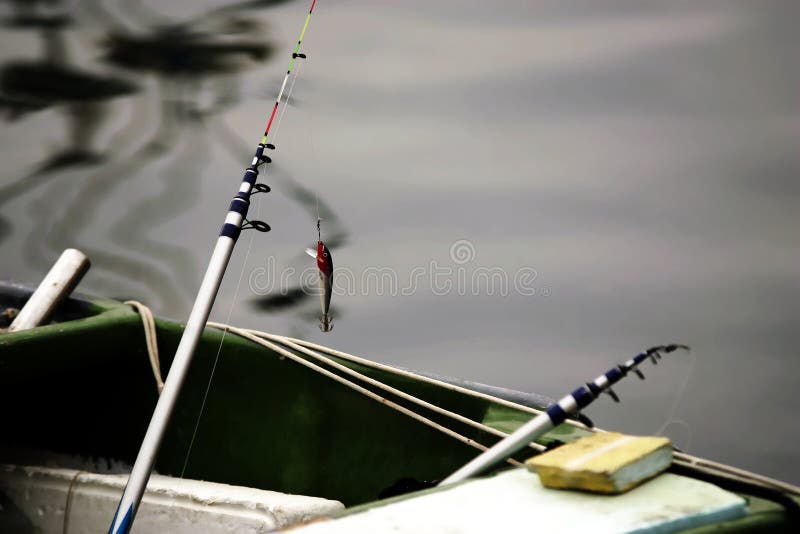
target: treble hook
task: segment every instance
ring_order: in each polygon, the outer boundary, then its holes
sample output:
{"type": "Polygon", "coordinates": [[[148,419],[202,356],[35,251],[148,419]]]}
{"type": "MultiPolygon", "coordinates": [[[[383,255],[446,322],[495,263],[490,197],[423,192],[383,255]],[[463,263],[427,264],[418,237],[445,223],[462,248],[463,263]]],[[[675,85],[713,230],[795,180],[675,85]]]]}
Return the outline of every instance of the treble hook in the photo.
{"type": "Polygon", "coordinates": [[[332,331],[334,327],[333,321],[328,318],[327,314],[320,319],[319,327],[320,331],[327,333],[332,331]]]}

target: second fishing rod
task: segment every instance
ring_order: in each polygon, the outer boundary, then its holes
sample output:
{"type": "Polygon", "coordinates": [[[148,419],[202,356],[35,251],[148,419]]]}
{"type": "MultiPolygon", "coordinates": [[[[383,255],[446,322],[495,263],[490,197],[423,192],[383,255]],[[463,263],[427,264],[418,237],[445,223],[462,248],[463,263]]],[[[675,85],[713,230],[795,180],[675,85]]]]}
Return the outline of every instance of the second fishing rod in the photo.
{"type": "Polygon", "coordinates": [[[512,433],[447,477],[439,485],[444,486],[460,482],[468,478],[480,475],[511,456],[546,433],[564,422],[570,415],[574,415],[589,405],[603,393],[608,394],[614,401],[619,402],[619,397],[611,387],[632,372],[641,379],[645,378],[639,366],[649,359],[655,365],[664,353],[670,353],[679,349],[689,350],[688,346],[681,344],[670,344],[651,347],[623,363],[616,366],[562,398],[543,413],[533,418],[512,433]]]}

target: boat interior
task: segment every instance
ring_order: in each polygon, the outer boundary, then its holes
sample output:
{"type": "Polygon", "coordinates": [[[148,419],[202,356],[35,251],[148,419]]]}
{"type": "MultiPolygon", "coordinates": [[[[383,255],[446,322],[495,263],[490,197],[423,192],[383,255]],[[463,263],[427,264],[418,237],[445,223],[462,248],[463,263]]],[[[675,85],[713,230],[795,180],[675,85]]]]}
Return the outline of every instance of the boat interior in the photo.
{"type": "MultiPolygon", "coordinates": [[[[434,484],[498,440],[498,435],[467,425],[352,376],[345,377],[356,389],[281,353],[234,334],[208,327],[203,335],[154,467],[159,474],[334,499],[350,506],[434,484]],[[420,417],[411,417],[402,408],[420,417]]],[[[154,372],[148,354],[142,320],[133,308],[118,302],[72,297],[62,306],[50,324],[28,331],[0,334],[0,401],[10,409],[0,436],[0,463],[37,462],[36,455],[57,455],[62,465],[70,458],[107,459],[111,466],[132,466],[158,397],[154,372]]],[[[503,403],[428,379],[392,372],[328,355],[336,363],[429,404],[496,429],[512,429],[532,415],[509,403],[503,403]]],[[[156,320],[158,351],[162,376],[166,376],[182,330],[179,323],[156,320]]],[[[31,289],[6,284],[0,291],[0,313],[21,307],[31,289]]],[[[545,439],[568,441],[586,434],[579,426],[562,425],[545,439]]],[[[298,358],[311,360],[310,356],[283,346],[298,358]]],[[[322,369],[341,375],[341,371],[317,362],[322,369]]],[[[537,451],[526,451],[519,454],[520,461],[537,451]]]]}
{"type": "MultiPolygon", "coordinates": [[[[431,487],[546,407],[548,399],[494,388],[482,391],[473,384],[398,369],[299,340],[209,323],[202,335],[154,466],[157,474],[176,479],[202,481],[338,501],[351,510],[360,505],[431,487]]],[[[107,473],[127,473],[134,461],[159,395],[157,376],[166,377],[184,325],[170,320],[151,319],[152,342],[148,344],[148,314],[124,302],[74,295],[61,304],[50,323],[30,330],[0,333],[0,404],[6,408],[0,433],[0,465],[49,467],[107,473]]],[[[800,514],[795,486],[675,451],[670,472],[709,482],[747,497],[750,512],[726,531],[742,532],[770,528],[789,532],[800,514]]],[[[569,419],[495,469],[500,472],[550,447],[584,437],[592,431],[579,421],[569,419]]],[[[0,282],[0,329],[4,329],[30,296],[32,287],[0,282]]]]}

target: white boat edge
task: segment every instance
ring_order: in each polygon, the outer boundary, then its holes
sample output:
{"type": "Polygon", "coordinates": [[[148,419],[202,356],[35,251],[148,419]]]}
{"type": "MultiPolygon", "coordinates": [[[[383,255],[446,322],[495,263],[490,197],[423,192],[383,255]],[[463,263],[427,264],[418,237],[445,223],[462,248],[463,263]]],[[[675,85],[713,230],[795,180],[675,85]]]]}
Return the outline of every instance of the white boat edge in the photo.
{"type": "Polygon", "coordinates": [[[292,534],[369,534],[377,532],[391,532],[395,534],[422,534],[426,533],[473,534],[492,532],[540,532],[550,534],[589,532],[596,534],[618,534],[671,533],[746,516],[746,502],[742,497],[706,482],[666,472],[626,493],[613,496],[544,488],[537,475],[523,468],[516,468],[485,478],[473,479],[457,484],[354,508],[334,520],[316,520],[307,525],[290,527],[292,534]]]}
{"type": "MultiPolygon", "coordinates": [[[[345,508],[342,503],[324,498],[296,495],[232,485],[170,477],[154,474],[150,480],[132,533],[169,532],[173,534],[206,533],[261,533],[339,513],[345,508]]],[[[49,534],[106,532],[128,477],[124,474],[101,474],[65,468],[0,464],[0,491],[32,522],[36,532],[49,534]]]]}

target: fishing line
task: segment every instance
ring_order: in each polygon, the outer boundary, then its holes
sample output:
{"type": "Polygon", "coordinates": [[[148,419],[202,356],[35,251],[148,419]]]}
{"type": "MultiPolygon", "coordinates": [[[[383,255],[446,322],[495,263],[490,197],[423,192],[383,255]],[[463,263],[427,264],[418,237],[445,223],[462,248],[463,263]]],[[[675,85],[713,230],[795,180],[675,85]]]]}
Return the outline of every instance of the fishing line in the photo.
{"type": "MultiPolygon", "coordinates": [[[[225,338],[229,330],[224,329],[222,333],[221,339],[217,350],[212,368],[202,400],[200,410],[195,423],[183,466],[179,478],[183,479],[190,457],[191,452],[193,447],[210,390],[215,372],[218,364],[225,338]]],[[[232,301],[227,313],[226,324],[229,324],[233,309],[235,308],[244,274],[255,237],[255,233],[251,233],[235,289],[232,301]]],[[[292,80],[287,94],[285,98],[286,104],[279,115],[273,131],[273,138],[276,138],[280,130],[282,120],[288,108],[292,92],[301,69],[300,63],[292,76],[292,80]]],[[[261,201],[260,197],[256,203],[256,218],[260,217],[261,207],[261,201]]],[[[269,167],[264,169],[263,176],[268,177],[269,167]]]]}
{"type": "Polygon", "coordinates": [[[292,79],[292,81],[289,87],[289,90],[285,98],[286,105],[282,110],[280,115],[279,115],[275,130],[276,136],[279,129],[283,118],[288,108],[290,103],[291,97],[295,83],[300,73],[301,67],[299,63],[297,69],[292,79]]]}
{"type": "MultiPolygon", "coordinates": [[[[310,149],[310,155],[308,160],[313,162],[316,161],[316,153],[313,138],[313,112],[307,116],[308,125],[308,141],[310,149]]],[[[320,223],[322,219],[320,214],[319,191],[317,187],[314,187],[315,203],[317,220],[318,240],[321,241],[321,236],[320,223]]]]}
{"type": "MultiPolygon", "coordinates": [[[[128,534],[144,494],[153,469],[158,449],[163,439],[169,420],[178,400],[181,387],[189,370],[191,361],[206,325],[236,243],[243,229],[252,227],[259,231],[269,231],[269,226],[265,222],[252,220],[245,226],[251,196],[258,180],[259,168],[273,161],[263,151],[275,149],[275,145],[268,142],[270,129],[281,101],[284,90],[298,58],[307,58],[300,49],[317,0],[312,1],[299,37],[293,49],[290,62],[268,120],[266,127],[249,166],[245,170],[238,192],[234,196],[229,208],[191,312],[179,344],[162,394],[158,400],[126,485],[121,497],[109,532],[116,534],[128,534]]],[[[202,413],[197,418],[184,463],[184,470],[188,463],[202,413]]],[[[238,279],[235,298],[237,298],[244,272],[243,268],[238,279]]],[[[205,404],[213,377],[210,377],[203,400],[205,404]]],[[[218,363],[222,343],[220,343],[212,372],[218,363]]]]}
{"type": "Polygon", "coordinates": [[[316,221],[316,225],[318,236],[318,242],[321,242],[321,220],[319,206],[319,194],[317,188],[314,188],[315,199],[316,203],[316,213],[317,217],[316,221]]]}
{"type": "Polygon", "coordinates": [[[683,381],[678,389],[664,423],[654,434],[659,436],[663,435],[664,431],[672,425],[676,425],[682,427],[686,430],[687,438],[686,443],[682,450],[688,450],[691,444],[692,438],[691,426],[684,420],[675,417],[677,410],[685,395],[689,383],[694,371],[696,357],[694,353],[690,351],[689,356],[690,360],[689,364],[689,368],[683,381]]]}

